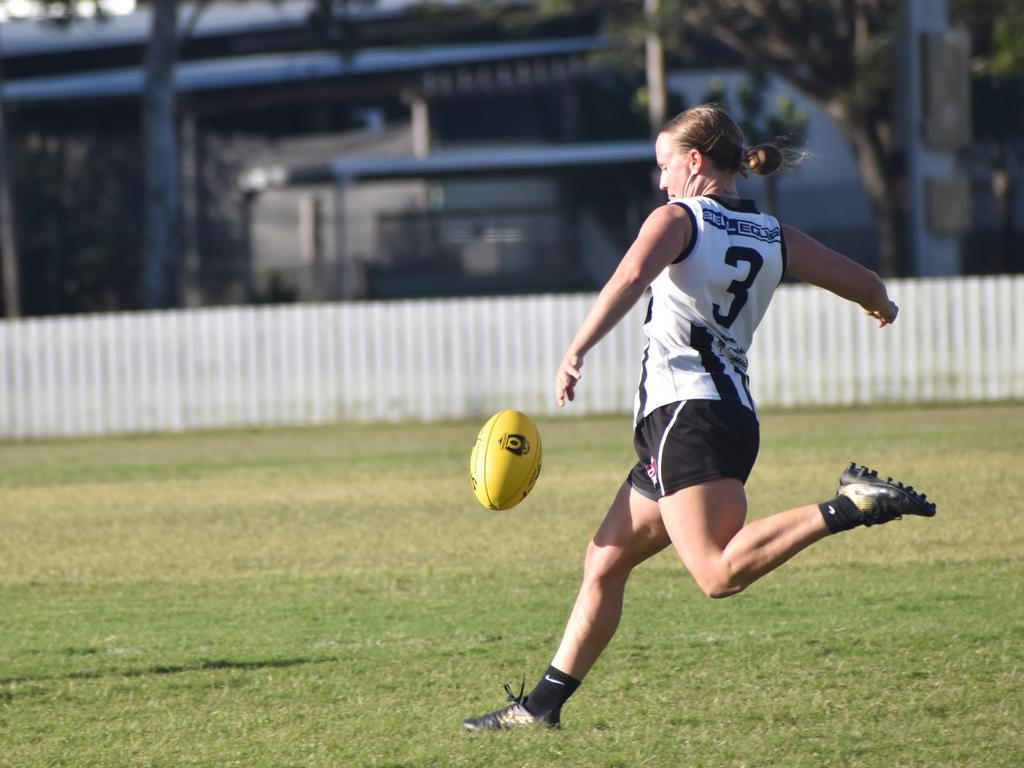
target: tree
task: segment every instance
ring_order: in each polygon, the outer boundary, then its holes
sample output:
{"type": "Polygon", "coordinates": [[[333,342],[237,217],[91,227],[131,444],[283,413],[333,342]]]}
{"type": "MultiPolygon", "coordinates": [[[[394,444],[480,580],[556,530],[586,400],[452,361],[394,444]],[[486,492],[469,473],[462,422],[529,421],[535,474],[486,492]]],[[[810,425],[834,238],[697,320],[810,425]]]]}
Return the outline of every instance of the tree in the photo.
{"type": "Polygon", "coordinates": [[[753,70],[765,69],[775,73],[812,99],[833,121],[853,152],[874,217],[878,239],[880,270],[887,275],[904,274],[905,210],[904,173],[893,112],[894,46],[899,16],[897,0],[701,0],[693,2],[671,0],[666,7],[666,20],[682,21],[682,33],[692,29],[727,47],[753,70]]]}
{"type": "Polygon", "coordinates": [[[175,302],[168,278],[180,264],[180,221],[181,209],[176,90],[174,82],[174,72],[182,45],[186,42],[210,0],[198,0],[184,28],[179,31],[178,2],[174,0],[149,0],[152,11],[152,26],[144,57],[144,83],[141,107],[144,177],[144,221],[142,259],[142,296],[144,308],[167,307],[175,302]]]}
{"type": "Polygon", "coordinates": [[[142,290],[143,306],[148,309],[170,305],[167,276],[178,260],[180,199],[176,113],[176,97],[173,79],[178,47],[177,20],[177,4],[175,0],[153,0],[152,8],[153,15],[150,38],[144,55],[144,85],[142,97],[142,127],[145,200],[144,207],[142,290]]]}
{"type": "MultiPolygon", "coordinates": [[[[656,25],[668,52],[692,60],[695,52],[708,50],[708,41],[723,47],[753,72],[773,72],[813,100],[832,119],[853,153],[875,219],[881,272],[891,276],[906,273],[906,171],[900,144],[895,87],[902,4],[899,0],[661,0],[656,25]]],[[[1001,218],[1003,263],[1013,248],[1012,200],[1024,168],[1024,85],[1024,8],[1018,0],[949,0],[951,20],[968,28],[974,48],[974,124],[978,142],[993,171],[995,206],[1001,218]]],[[[624,61],[643,61],[640,50],[650,25],[643,17],[644,1],[625,3],[608,0],[583,0],[569,5],[562,0],[540,0],[534,13],[548,18],[571,13],[604,15],[603,29],[624,41],[624,61]]],[[[478,0],[486,8],[496,4],[478,0]]]]}
{"type": "MultiPolygon", "coordinates": [[[[899,0],[661,0],[654,26],[663,38],[667,55],[681,54],[692,61],[695,51],[707,51],[709,42],[727,50],[751,71],[771,71],[811,98],[834,122],[853,152],[873,212],[878,236],[881,271],[889,276],[904,273],[904,170],[893,113],[893,76],[894,48],[899,16],[899,0]]],[[[652,23],[643,17],[643,2],[622,3],[609,0],[583,0],[570,6],[559,0],[544,0],[535,9],[542,17],[570,13],[604,15],[604,29],[623,40],[629,59],[643,61],[637,52],[652,23]]]]}
{"type": "MultiPolygon", "coordinates": [[[[149,5],[152,13],[151,31],[144,53],[144,81],[140,113],[142,132],[144,188],[143,202],[142,305],[149,308],[165,306],[172,302],[173,297],[168,286],[168,275],[176,267],[179,257],[180,202],[174,70],[181,46],[188,37],[211,0],[197,0],[186,24],[179,31],[178,4],[175,0],[143,0],[139,5],[149,5]]],[[[2,160],[6,153],[7,139],[0,122],[0,244],[15,243],[13,215],[3,205],[5,197],[9,199],[10,179],[2,160]]],[[[60,24],[73,24],[82,18],[83,5],[73,0],[41,0],[38,4],[41,18],[60,24]]],[[[14,247],[3,247],[3,272],[6,292],[17,296],[17,256],[14,247]]],[[[103,3],[97,3],[86,10],[101,21],[106,18],[103,3]]],[[[9,314],[17,305],[8,298],[5,303],[9,314]]],[[[0,0],[0,8],[9,4],[0,0]]],[[[0,92],[0,113],[3,106],[0,92]]]]}
{"type": "MultiPolygon", "coordinates": [[[[739,108],[738,122],[748,142],[754,145],[767,142],[774,143],[784,150],[799,154],[806,140],[806,130],[809,117],[806,112],[797,107],[792,98],[787,95],[781,96],[775,105],[775,111],[768,111],[764,96],[769,83],[768,78],[763,69],[751,72],[747,80],[737,88],[736,101],[739,108]]],[[[778,175],[769,175],[764,180],[764,209],[778,216],[778,175]]],[[[703,101],[725,103],[729,101],[725,84],[720,80],[714,80],[703,101]]]]}

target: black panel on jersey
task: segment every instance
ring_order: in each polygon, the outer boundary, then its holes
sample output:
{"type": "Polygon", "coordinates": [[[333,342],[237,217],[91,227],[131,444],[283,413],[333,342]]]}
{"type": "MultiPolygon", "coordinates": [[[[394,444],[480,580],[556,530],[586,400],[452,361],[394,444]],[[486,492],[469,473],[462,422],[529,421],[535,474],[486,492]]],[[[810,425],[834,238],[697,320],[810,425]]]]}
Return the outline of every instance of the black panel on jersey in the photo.
{"type": "Polygon", "coordinates": [[[717,195],[707,195],[707,197],[714,200],[723,206],[733,211],[757,214],[761,213],[752,199],[745,199],[724,197],[717,195]]]}
{"type": "Polygon", "coordinates": [[[690,345],[699,353],[702,365],[711,376],[714,384],[722,400],[730,400],[742,402],[734,383],[725,372],[724,364],[715,354],[712,347],[713,342],[711,334],[705,327],[691,323],[690,345]]]}
{"type": "Polygon", "coordinates": [[[751,393],[749,385],[750,380],[748,374],[744,372],[740,372],[740,377],[743,388],[746,395],[750,404],[752,405],[754,404],[754,400],[751,393]]]}
{"type": "Polygon", "coordinates": [[[693,251],[698,239],[698,224],[695,216],[691,208],[683,202],[678,205],[683,208],[690,217],[692,228],[691,240],[687,245],[673,261],[672,264],[676,264],[684,260],[693,251]]]}
{"type": "MultiPolygon", "coordinates": [[[[650,341],[649,339],[644,351],[641,363],[641,375],[639,385],[639,397],[638,418],[643,416],[648,396],[646,385],[646,381],[648,373],[647,367],[650,351],[650,341]]],[[[644,325],[648,324],[651,321],[653,313],[653,293],[648,304],[644,325]]]]}
{"type": "Polygon", "coordinates": [[[780,222],[779,232],[781,248],[782,267],[781,274],[779,281],[779,284],[781,284],[786,275],[788,262],[786,242],[783,228],[780,222]]]}

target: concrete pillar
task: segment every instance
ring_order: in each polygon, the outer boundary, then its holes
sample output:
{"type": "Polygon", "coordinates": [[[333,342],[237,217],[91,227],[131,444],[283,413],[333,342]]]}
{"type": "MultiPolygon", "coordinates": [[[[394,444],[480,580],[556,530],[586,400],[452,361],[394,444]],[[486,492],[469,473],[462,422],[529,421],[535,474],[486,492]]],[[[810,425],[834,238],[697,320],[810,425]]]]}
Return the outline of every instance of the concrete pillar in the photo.
{"type": "Polygon", "coordinates": [[[423,93],[418,91],[406,91],[403,95],[403,100],[410,108],[413,150],[413,155],[418,158],[427,157],[431,151],[431,135],[429,105],[423,93]]]}
{"type": "Polygon", "coordinates": [[[949,30],[947,0],[904,0],[900,50],[903,57],[900,80],[899,109],[903,109],[902,135],[906,161],[908,193],[908,232],[911,252],[907,267],[913,276],[948,276],[960,273],[960,236],[970,224],[970,190],[968,180],[957,168],[955,150],[969,142],[963,126],[969,124],[969,101],[965,97],[968,74],[966,55],[962,56],[963,36],[949,30]],[[963,59],[962,71],[958,71],[961,55],[963,59]]]}

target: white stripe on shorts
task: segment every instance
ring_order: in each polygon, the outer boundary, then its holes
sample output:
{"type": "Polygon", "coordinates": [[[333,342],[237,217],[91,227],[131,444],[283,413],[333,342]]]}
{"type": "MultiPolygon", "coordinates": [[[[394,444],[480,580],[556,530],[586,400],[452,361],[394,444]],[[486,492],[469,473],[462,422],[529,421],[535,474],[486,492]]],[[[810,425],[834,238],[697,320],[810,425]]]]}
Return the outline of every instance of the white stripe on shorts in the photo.
{"type": "Polygon", "coordinates": [[[662,496],[666,495],[662,475],[662,457],[664,448],[669,434],[676,421],[679,414],[687,401],[683,400],[679,404],[675,410],[671,419],[664,431],[659,446],[657,460],[657,482],[661,489],[662,496]]]}

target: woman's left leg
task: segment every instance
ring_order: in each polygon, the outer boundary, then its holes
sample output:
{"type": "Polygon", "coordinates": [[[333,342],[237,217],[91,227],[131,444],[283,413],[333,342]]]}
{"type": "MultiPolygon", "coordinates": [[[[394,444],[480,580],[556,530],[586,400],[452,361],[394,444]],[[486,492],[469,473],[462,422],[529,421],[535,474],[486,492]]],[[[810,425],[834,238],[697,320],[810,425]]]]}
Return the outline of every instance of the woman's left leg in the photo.
{"type": "Polygon", "coordinates": [[[763,575],[773,570],[811,544],[830,534],[817,503],[774,514],[744,525],[747,503],[743,485],[738,479],[724,478],[683,489],[663,497],[659,502],[663,523],[680,558],[704,592],[714,598],[728,597],[741,591],[763,575]]]}

